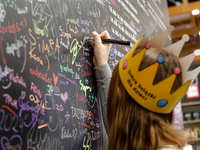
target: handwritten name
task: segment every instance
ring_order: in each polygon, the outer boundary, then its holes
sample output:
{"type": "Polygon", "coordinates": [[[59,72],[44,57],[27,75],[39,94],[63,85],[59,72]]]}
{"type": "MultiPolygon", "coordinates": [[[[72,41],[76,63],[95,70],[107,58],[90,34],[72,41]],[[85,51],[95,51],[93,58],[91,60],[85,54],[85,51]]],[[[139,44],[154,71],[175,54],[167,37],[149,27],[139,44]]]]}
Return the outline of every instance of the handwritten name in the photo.
{"type": "Polygon", "coordinates": [[[91,67],[92,67],[91,63],[84,57],[83,57],[79,60],[83,60],[83,62],[84,62],[90,66],[91,67]]]}
{"type": "Polygon", "coordinates": [[[41,110],[39,106],[32,107],[34,106],[29,106],[28,101],[24,102],[23,101],[22,97],[20,96],[18,100],[18,103],[20,108],[19,113],[20,118],[24,110],[25,111],[32,111],[38,113],[36,112],[40,112],[43,116],[44,114],[45,116],[44,111],[42,108],[41,110]]]}
{"type": "Polygon", "coordinates": [[[65,74],[58,73],[58,76],[61,77],[65,78],[67,80],[73,84],[75,84],[77,83],[73,80],[69,80],[71,79],[67,78],[65,74]]]}
{"type": "Polygon", "coordinates": [[[32,132],[28,132],[27,137],[27,149],[30,150],[28,149],[35,150],[64,150],[64,146],[62,144],[60,140],[52,135],[53,136],[49,136],[46,132],[43,137],[43,134],[40,133],[42,132],[38,130],[36,126],[30,131],[32,132]]]}
{"type": "Polygon", "coordinates": [[[5,143],[5,146],[6,150],[14,150],[21,149],[19,142],[18,144],[14,146],[15,145],[9,145],[9,143],[5,143]]]}
{"type": "Polygon", "coordinates": [[[86,91],[89,90],[91,93],[92,89],[92,88],[88,86],[83,85],[81,79],[79,82],[81,86],[80,90],[83,90],[85,93],[85,98],[87,95],[86,91]]]}
{"type": "Polygon", "coordinates": [[[33,94],[30,94],[29,97],[30,100],[37,104],[37,106],[38,106],[42,109],[44,110],[45,108],[44,104],[41,100],[40,101],[36,95],[35,94],[35,98],[33,94]]]}
{"type": "Polygon", "coordinates": [[[72,133],[71,134],[68,128],[66,132],[66,130],[65,127],[62,127],[61,135],[61,139],[68,138],[74,138],[74,142],[77,136],[77,132],[78,133],[77,129],[72,129],[72,133]]]}
{"type": "Polygon", "coordinates": [[[36,86],[35,85],[32,81],[31,83],[30,92],[31,90],[41,98],[42,96],[42,91],[41,93],[40,89],[36,88],[38,87],[36,86]]]}
{"type": "Polygon", "coordinates": [[[100,18],[101,17],[100,10],[99,8],[98,10],[94,11],[88,11],[87,16],[92,16],[96,18],[100,18]]]}
{"type": "Polygon", "coordinates": [[[79,95],[79,85],[78,88],[76,84],[76,97],[78,101],[88,102],[88,99],[87,98],[83,96],[83,90],[81,95],[79,95]]]}
{"type": "Polygon", "coordinates": [[[48,27],[44,25],[44,29],[40,29],[38,26],[38,24],[36,20],[32,19],[34,30],[35,34],[48,37],[49,32],[48,31],[48,27]]]}
{"type": "Polygon", "coordinates": [[[42,65],[44,64],[42,59],[41,58],[41,57],[35,55],[37,54],[33,54],[33,52],[35,49],[35,47],[32,47],[32,44],[30,44],[30,52],[29,50],[30,59],[32,59],[32,58],[38,62],[42,65]]]}
{"type": "Polygon", "coordinates": [[[12,54],[14,57],[15,55],[14,51],[16,51],[17,56],[20,57],[20,49],[19,48],[23,46],[23,42],[18,40],[17,39],[16,43],[14,43],[9,46],[9,43],[7,42],[6,52],[9,54],[12,54]]]}
{"type": "Polygon", "coordinates": [[[16,33],[21,31],[21,30],[20,26],[25,27],[23,26],[27,26],[26,18],[24,18],[24,20],[19,23],[20,22],[16,22],[15,24],[14,19],[12,19],[12,24],[10,24],[10,19],[8,22],[8,26],[2,27],[1,26],[0,33],[4,34],[7,33],[13,33],[15,36],[15,42],[17,39],[17,34],[16,33]]]}
{"type": "Polygon", "coordinates": [[[2,67],[0,65],[0,82],[1,80],[1,79],[5,77],[9,74],[14,71],[14,69],[10,69],[7,65],[4,67],[4,71],[2,71],[2,67]]]}
{"type": "Polygon", "coordinates": [[[92,74],[91,68],[89,71],[87,66],[87,71],[83,71],[83,69],[82,72],[83,72],[82,77],[87,76],[93,75],[92,74]]]}
{"type": "Polygon", "coordinates": [[[47,74],[48,73],[44,74],[43,73],[38,71],[38,67],[37,66],[35,70],[31,68],[29,68],[30,74],[34,75],[46,82],[52,85],[51,81],[53,81],[51,80],[53,79],[48,77],[47,79],[47,74]]]}
{"type": "Polygon", "coordinates": [[[66,37],[69,42],[69,38],[72,38],[70,33],[68,33],[64,32],[61,26],[59,26],[59,29],[61,32],[60,36],[62,37],[66,37]]]}
{"type": "Polygon", "coordinates": [[[14,100],[10,95],[5,93],[4,95],[3,93],[3,97],[5,97],[5,102],[6,104],[10,104],[11,105],[17,109],[18,109],[18,100],[14,100]]]}
{"type": "Polygon", "coordinates": [[[71,70],[68,66],[68,63],[66,67],[61,65],[60,63],[60,68],[61,72],[65,71],[66,72],[70,72],[72,74],[72,78],[74,74],[75,74],[72,68],[71,70]]]}
{"type": "Polygon", "coordinates": [[[72,113],[71,117],[77,117],[78,119],[82,119],[87,118],[87,116],[85,112],[85,110],[77,108],[72,106],[71,109],[72,109],[72,113]]]}
{"type": "Polygon", "coordinates": [[[24,14],[28,13],[28,7],[24,7],[24,9],[22,8],[23,9],[17,8],[18,15],[19,14],[24,14]]]}
{"type": "Polygon", "coordinates": [[[73,19],[67,18],[67,24],[72,23],[78,26],[79,26],[79,22],[78,21],[73,19]]]}
{"type": "Polygon", "coordinates": [[[14,71],[10,73],[10,81],[12,81],[16,83],[18,83],[25,87],[26,89],[26,83],[25,83],[23,78],[21,77],[23,76],[19,77],[17,73],[15,77],[14,75],[14,71]]]}

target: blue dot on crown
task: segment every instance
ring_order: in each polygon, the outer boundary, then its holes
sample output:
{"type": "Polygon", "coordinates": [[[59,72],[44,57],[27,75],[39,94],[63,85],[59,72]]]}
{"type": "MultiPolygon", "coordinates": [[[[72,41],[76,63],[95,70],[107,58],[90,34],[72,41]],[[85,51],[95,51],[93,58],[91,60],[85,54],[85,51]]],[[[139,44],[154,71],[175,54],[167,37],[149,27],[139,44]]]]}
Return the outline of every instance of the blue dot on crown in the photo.
{"type": "Polygon", "coordinates": [[[163,57],[159,56],[157,59],[157,62],[160,64],[164,62],[164,61],[163,57]]]}
{"type": "Polygon", "coordinates": [[[147,29],[143,35],[144,37],[146,35],[147,31],[147,29]]]}
{"type": "Polygon", "coordinates": [[[159,107],[163,107],[167,105],[168,103],[168,101],[166,100],[160,100],[159,102],[158,100],[157,106],[159,107]]]}

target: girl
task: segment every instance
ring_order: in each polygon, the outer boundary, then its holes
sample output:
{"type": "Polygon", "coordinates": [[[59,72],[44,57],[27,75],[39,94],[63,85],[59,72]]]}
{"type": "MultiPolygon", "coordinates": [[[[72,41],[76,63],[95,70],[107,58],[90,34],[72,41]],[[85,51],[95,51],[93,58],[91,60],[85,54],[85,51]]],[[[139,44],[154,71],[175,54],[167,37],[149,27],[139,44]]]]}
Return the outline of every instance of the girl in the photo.
{"type": "MultiPolygon", "coordinates": [[[[101,103],[103,120],[104,120],[104,125],[108,134],[108,150],[142,150],[173,149],[183,149],[186,144],[186,138],[181,131],[176,129],[171,125],[173,117],[173,111],[165,114],[152,111],[145,108],[140,104],[138,102],[128,91],[129,86],[132,87],[134,75],[129,74],[132,78],[132,83],[129,82],[130,85],[126,85],[126,83],[122,83],[122,80],[127,77],[124,76],[120,77],[120,62],[116,65],[112,74],[108,64],[107,63],[110,50],[111,44],[106,43],[102,44],[101,38],[111,39],[107,31],[105,31],[99,35],[98,33],[94,32],[92,34],[94,38],[94,55],[93,62],[95,66],[94,70],[96,78],[97,85],[97,89],[99,94],[101,103]]],[[[139,70],[142,70],[153,64],[158,61],[158,58],[162,58],[163,62],[159,64],[157,72],[154,80],[153,85],[155,85],[168,77],[173,74],[174,68],[181,68],[180,64],[177,57],[171,54],[164,50],[160,50],[156,48],[149,48],[145,53],[140,65],[139,70]]],[[[171,92],[173,93],[182,86],[182,77],[181,72],[176,76],[171,92]]],[[[135,90],[133,95],[138,95],[144,99],[145,95],[140,93],[135,90]]],[[[134,56],[142,50],[140,49],[135,49],[134,56]]],[[[123,69],[127,67],[126,63],[123,64],[123,69]]],[[[133,65],[133,64],[128,61],[128,65],[133,65]]]]}

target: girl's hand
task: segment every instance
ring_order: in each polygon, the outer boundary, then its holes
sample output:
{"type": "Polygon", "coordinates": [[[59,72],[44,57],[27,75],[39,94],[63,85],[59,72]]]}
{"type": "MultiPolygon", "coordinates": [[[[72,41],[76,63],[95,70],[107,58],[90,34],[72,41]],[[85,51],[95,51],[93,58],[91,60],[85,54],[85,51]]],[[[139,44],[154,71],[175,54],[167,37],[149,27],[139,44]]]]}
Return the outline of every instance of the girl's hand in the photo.
{"type": "Polygon", "coordinates": [[[110,36],[107,31],[102,32],[100,35],[96,32],[95,31],[93,32],[92,33],[94,40],[93,46],[94,50],[94,55],[93,62],[95,66],[96,67],[101,66],[105,64],[107,64],[108,60],[108,58],[112,44],[108,43],[102,43],[101,38],[110,39],[110,36]]]}

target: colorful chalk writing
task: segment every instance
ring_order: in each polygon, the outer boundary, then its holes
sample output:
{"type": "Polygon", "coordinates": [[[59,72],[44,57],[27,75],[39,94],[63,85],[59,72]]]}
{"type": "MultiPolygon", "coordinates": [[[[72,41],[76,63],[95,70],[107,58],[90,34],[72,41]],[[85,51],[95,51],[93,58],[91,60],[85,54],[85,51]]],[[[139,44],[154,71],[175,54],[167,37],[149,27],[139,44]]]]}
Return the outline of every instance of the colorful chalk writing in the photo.
{"type": "Polygon", "coordinates": [[[76,58],[78,53],[82,47],[83,46],[83,42],[81,40],[80,43],[81,43],[79,46],[79,41],[78,43],[77,39],[74,39],[71,44],[70,49],[70,53],[73,53],[72,64],[74,64],[76,58]]]}
{"type": "Polygon", "coordinates": [[[30,91],[32,91],[36,94],[41,98],[42,96],[42,91],[40,91],[40,89],[32,82],[31,81],[30,91]]]}
{"type": "Polygon", "coordinates": [[[10,95],[5,93],[4,95],[3,93],[3,97],[5,97],[5,103],[13,106],[14,107],[16,108],[14,109],[18,109],[18,100],[13,99],[10,95]]]}
{"type": "Polygon", "coordinates": [[[49,31],[48,32],[48,27],[44,25],[44,29],[40,29],[38,26],[38,22],[37,24],[36,20],[32,19],[34,30],[35,34],[48,37],[49,31]]]}
{"type": "Polygon", "coordinates": [[[73,74],[74,76],[74,72],[72,68],[71,70],[68,66],[68,63],[66,67],[61,65],[60,64],[60,68],[61,72],[66,71],[64,72],[68,72],[72,74],[72,77],[74,77],[73,74]]]}
{"type": "Polygon", "coordinates": [[[85,98],[87,94],[86,90],[87,91],[88,89],[91,93],[92,89],[90,86],[86,86],[82,84],[82,80],[80,80],[79,83],[81,86],[80,90],[83,90],[85,93],[85,98]]]}
{"type": "Polygon", "coordinates": [[[36,95],[34,96],[32,93],[30,96],[29,94],[29,99],[35,103],[38,105],[36,106],[38,106],[42,109],[44,110],[45,109],[44,104],[41,100],[40,101],[36,95]]]}
{"type": "Polygon", "coordinates": [[[4,22],[4,19],[6,15],[6,11],[5,11],[3,3],[0,2],[0,28],[1,26],[1,22],[4,22]]]}
{"type": "Polygon", "coordinates": [[[26,18],[25,18],[19,22],[15,22],[14,18],[13,17],[11,22],[11,20],[8,20],[8,25],[6,26],[1,26],[0,33],[4,34],[9,33],[10,33],[14,34],[15,38],[16,41],[17,39],[17,33],[19,33],[23,27],[27,26],[27,23],[26,18]]]}
{"type": "Polygon", "coordinates": [[[12,73],[11,71],[9,78],[10,78],[10,82],[18,83],[19,84],[25,87],[26,89],[26,82],[25,84],[24,80],[22,76],[18,76],[18,72],[15,76],[14,74],[14,70],[12,73]]]}

